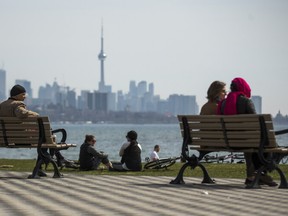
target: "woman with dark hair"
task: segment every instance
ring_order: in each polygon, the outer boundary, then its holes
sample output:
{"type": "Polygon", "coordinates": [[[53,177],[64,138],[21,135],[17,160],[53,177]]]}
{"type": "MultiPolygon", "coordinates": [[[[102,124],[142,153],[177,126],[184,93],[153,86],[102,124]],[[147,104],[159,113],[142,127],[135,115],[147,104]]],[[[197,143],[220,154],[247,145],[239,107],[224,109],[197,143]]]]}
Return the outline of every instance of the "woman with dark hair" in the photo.
{"type": "MultiPolygon", "coordinates": [[[[251,89],[249,85],[243,78],[238,77],[233,79],[231,83],[230,88],[231,92],[227,95],[226,99],[222,100],[218,105],[217,114],[227,115],[246,114],[256,114],[255,106],[252,100],[250,99],[251,95],[251,89]]],[[[244,153],[246,164],[246,177],[245,184],[250,184],[255,177],[255,171],[260,168],[260,162],[257,153],[244,153]]],[[[260,183],[266,184],[270,186],[277,186],[273,179],[265,173],[260,177],[260,183]]]]}
{"type": "Polygon", "coordinates": [[[95,148],[96,139],[94,135],[86,135],[85,138],[84,142],[81,146],[80,149],[79,158],[80,166],[80,170],[87,170],[85,171],[92,170],[97,170],[101,162],[102,163],[105,165],[106,165],[107,169],[113,169],[112,164],[108,159],[108,155],[103,152],[99,151],[99,153],[95,148]]]}
{"type": "Polygon", "coordinates": [[[217,113],[217,111],[218,103],[225,98],[226,94],[226,83],[219,81],[216,81],[212,82],[207,91],[207,97],[208,101],[202,106],[200,113],[200,115],[216,115],[217,113]]]}
{"type": "Polygon", "coordinates": [[[137,133],[132,130],[127,133],[126,137],[127,141],[123,143],[121,147],[119,152],[119,156],[123,158],[121,158],[121,163],[119,164],[113,163],[113,166],[114,170],[123,171],[141,171],[142,169],[141,153],[142,149],[141,145],[137,142],[137,133]]]}

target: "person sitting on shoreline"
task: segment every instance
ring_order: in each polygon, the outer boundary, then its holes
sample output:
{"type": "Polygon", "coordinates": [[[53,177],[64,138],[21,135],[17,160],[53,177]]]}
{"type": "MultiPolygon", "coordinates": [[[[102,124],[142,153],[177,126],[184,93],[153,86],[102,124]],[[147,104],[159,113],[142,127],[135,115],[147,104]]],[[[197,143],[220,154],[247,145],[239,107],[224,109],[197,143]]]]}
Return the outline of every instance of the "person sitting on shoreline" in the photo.
{"type": "Polygon", "coordinates": [[[86,171],[93,170],[97,170],[100,164],[101,163],[102,163],[106,166],[108,170],[113,168],[112,163],[108,160],[108,155],[103,152],[99,151],[99,153],[95,148],[96,139],[94,135],[86,135],[85,138],[84,142],[81,146],[80,149],[79,158],[80,166],[80,170],[86,171]]]}
{"type": "Polygon", "coordinates": [[[150,154],[150,161],[154,161],[159,160],[158,152],[160,151],[160,146],[159,145],[155,145],[154,148],[153,152],[150,154]]]}
{"type": "Polygon", "coordinates": [[[136,132],[132,130],[127,133],[126,137],[127,141],[123,143],[123,144],[120,149],[119,154],[122,158],[121,159],[121,163],[113,163],[113,170],[118,171],[141,171],[142,169],[141,153],[142,149],[141,145],[137,142],[137,132],[136,132]]]}

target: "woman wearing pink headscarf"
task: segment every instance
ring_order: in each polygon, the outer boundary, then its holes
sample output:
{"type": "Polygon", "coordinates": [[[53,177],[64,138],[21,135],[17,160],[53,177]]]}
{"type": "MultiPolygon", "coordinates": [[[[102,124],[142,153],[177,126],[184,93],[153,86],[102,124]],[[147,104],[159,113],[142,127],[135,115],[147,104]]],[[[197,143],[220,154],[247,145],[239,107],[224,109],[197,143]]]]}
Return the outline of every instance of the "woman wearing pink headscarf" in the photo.
{"type": "Polygon", "coordinates": [[[251,96],[251,89],[248,83],[242,78],[237,78],[233,79],[230,86],[231,92],[227,95],[226,99],[221,101],[218,106],[218,110],[217,113],[220,114],[228,115],[243,114],[256,114],[256,112],[254,104],[250,98],[251,96]]]}
{"type": "MultiPolygon", "coordinates": [[[[251,95],[251,89],[249,85],[243,78],[238,77],[233,79],[231,83],[230,88],[231,92],[227,95],[226,99],[222,100],[218,105],[217,114],[225,115],[248,114],[256,114],[255,106],[252,100],[250,99],[251,95]]],[[[245,183],[246,184],[251,184],[255,176],[255,170],[260,168],[260,162],[256,153],[244,153],[246,164],[246,173],[247,177],[245,183]]],[[[260,180],[261,183],[266,184],[270,186],[277,186],[277,183],[274,182],[272,178],[266,174],[261,175],[260,180]]]]}

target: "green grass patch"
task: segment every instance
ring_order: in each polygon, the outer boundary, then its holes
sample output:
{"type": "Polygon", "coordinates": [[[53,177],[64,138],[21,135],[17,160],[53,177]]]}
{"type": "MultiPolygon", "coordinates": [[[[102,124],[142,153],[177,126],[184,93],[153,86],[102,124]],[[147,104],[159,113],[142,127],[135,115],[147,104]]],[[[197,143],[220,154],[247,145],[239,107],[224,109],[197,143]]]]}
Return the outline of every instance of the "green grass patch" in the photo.
{"type": "MultiPolygon", "coordinates": [[[[62,168],[61,173],[84,175],[120,175],[143,176],[167,176],[176,177],[183,163],[177,162],[172,166],[165,169],[161,169],[157,170],[153,169],[145,169],[139,172],[118,172],[114,171],[112,172],[105,169],[104,165],[100,165],[100,168],[104,168],[104,169],[101,169],[93,171],[80,171],[76,169],[68,168],[62,168]]],[[[204,165],[210,174],[211,178],[238,178],[245,179],[246,175],[245,164],[214,163],[204,163],[204,165]]],[[[36,160],[12,159],[0,159],[0,171],[6,171],[31,172],[36,164],[36,160]]],[[[201,169],[198,167],[192,171],[189,167],[185,170],[184,177],[202,177],[203,175],[201,169]]],[[[286,175],[288,172],[288,164],[280,165],[279,166],[286,175]]],[[[270,174],[274,179],[279,179],[278,172],[274,171],[270,174]]],[[[51,164],[47,168],[47,172],[52,172],[53,168],[51,164]]],[[[143,165],[144,168],[144,162],[143,165]]]]}

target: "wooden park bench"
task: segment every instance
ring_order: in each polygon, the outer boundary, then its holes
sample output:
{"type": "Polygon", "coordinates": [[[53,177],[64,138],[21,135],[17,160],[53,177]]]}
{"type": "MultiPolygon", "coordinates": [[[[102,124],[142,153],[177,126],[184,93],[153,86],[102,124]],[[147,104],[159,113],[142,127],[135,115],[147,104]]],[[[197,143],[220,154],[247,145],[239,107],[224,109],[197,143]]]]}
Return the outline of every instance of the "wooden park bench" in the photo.
{"type": "Polygon", "coordinates": [[[55,150],[60,150],[67,149],[70,147],[76,147],[76,144],[69,144],[65,143],[67,136],[65,129],[60,129],[52,130],[48,117],[29,117],[24,119],[20,119],[16,117],[0,117],[0,147],[13,148],[37,148],[37,161],[32,173],[28,178],[38,178],[37,174],[40,168],[41,164],[45,163],[46,165],[52,163],[54,169],[54,173],[53,177],[58,178],[62,176],[59,171],[58,167],[55,161],[52,156],[55,150]],[[55,133],[61,133],[62,137],[60,142],[56,144],[55,133]]]}
{"type": "Polygon", "coordinates": [[[288,154],[288,147],[278,147],[275,136],[281,134],[288,133],[288,130],[275,131],[273,127],[272,117],[268,114],[251,114],[249,115],[186,115],[179,115],[178,118],[180,124],[180,128],[183,139],[182,150],[182,157],[185,157],[186,162],[180,170],[177,177],[169,183],[174,184],[184,184],[183,175],[184,172],[187,167],[191,167],[193,169],[200,167],[203,173],[203,179],[202,183],[215,183],[210,177],[204,165],[200,162],[206,154],[213,152],[254,152],[258,153],[259,158],[263,166],[258,170],[254,180],[251,184],[246,186],[246,188],[260,188],[259,181],[262,172],[271,172],[275,170],[279,173],[281,181],[279,187],[280,188],[288,188],[286,177],[278,165],[279,161],[286,155],[288,154]],[[197,157],[194,153],[189,157],[189,152],[195,150],[200,153],[197,157]]]}

